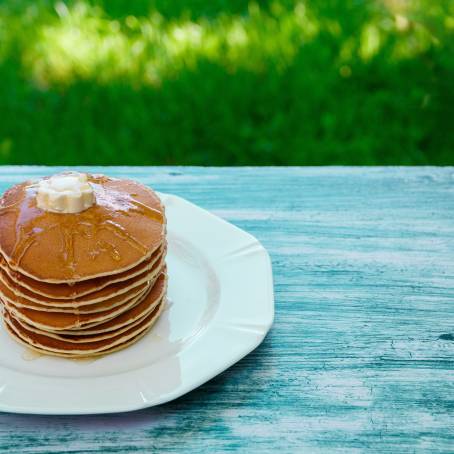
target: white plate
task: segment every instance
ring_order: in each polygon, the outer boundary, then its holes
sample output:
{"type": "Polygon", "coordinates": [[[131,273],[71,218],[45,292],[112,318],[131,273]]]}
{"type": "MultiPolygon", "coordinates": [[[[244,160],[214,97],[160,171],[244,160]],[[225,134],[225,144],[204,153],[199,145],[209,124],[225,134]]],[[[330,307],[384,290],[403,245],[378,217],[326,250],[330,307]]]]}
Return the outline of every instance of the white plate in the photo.
{"type": "Polygon", "coordinates": [[[202,209],[176,196],[162,194],[168,219],[168,238],[169,300],[168,307],[152,330],[136,344],[124,350],[96,360],[77,361],[44,356],[34,357],[8,336],[3,327],[0,332],[0,411],[42,414],[89,414],[128,411],[164,403],[187,393],[220,373],[249,353],[260,344],[272,324],[274,313],[272,273],[268,254],[257,240],[245,232],[202,209]]]}

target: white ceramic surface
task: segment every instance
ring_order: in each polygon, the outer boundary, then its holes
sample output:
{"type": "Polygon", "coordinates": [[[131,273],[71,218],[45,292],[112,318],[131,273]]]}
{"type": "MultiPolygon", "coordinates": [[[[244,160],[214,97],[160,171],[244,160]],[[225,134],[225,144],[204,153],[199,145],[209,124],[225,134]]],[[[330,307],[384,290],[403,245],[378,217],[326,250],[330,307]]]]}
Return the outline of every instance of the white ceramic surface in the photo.
{"type": "Polygon", "coordinates": [[[86,414],[128,411],[160,404],[181,396],[212,378],[242,358],[260,344],[272,324],[274,311],[272,272],[269,257],[266,251],[254,237],[204,210],[176,196],[162,194],[168,220],[168,262],[169,275],[168,306],[155,326],[142,340],[125,350],[94,360],[78,361],[44,356],[37,357],[9,338],[2,325],[0,332],[0,411],[41,414],[86,414]]]}

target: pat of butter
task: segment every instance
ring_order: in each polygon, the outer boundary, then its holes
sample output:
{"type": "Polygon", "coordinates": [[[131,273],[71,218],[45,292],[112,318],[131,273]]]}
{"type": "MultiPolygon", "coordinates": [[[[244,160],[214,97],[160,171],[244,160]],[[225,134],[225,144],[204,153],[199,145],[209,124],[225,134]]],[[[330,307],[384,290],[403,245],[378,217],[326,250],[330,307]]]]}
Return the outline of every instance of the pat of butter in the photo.
{"type": "Polygon", "coordinates": [[[77,213],[83,211],[92,206],[95,202],[94,190],[88,182],[86,174],[80,173],[64,173],[55,175],[49,178],[38,181],[36,198],[38,207],[46,211],[61,213],[77,213]]]}

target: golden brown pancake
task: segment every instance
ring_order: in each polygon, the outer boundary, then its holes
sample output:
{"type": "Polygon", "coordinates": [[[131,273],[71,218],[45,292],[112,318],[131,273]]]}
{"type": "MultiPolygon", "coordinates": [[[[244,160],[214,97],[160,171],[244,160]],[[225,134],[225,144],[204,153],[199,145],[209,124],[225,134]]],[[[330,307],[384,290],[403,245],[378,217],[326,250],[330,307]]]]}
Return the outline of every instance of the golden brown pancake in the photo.
{"type": "Polygon", "coordinates": [[[62,329],[68,330],[77,329],[87,326],[94,326],[112,318],[127,310],[137,304],[140,300],[140,295],[131,299],[123,304],[106,311],[90,314],[58,313],[51,313],[19,308],[4,302],[5,311],[14,315],[15,317],[46,331],[58,331],[62,329]]]}
{"type": "Polygon", "coordinates": [[[137,276],[148,270],[151,270],[158,260],[167,253],[164,245],[159,250],[155,251],[150,257],[133,268],[124,272],[82,281],[71,284],[62,283],[58,284],[38,281],[10,268],[4,258],[0,254],[0,268],[8,274],[8,277],[20,286],[25,288],[34,293],[56,299],[72,299],[80,297],[103,288],[112,283],[125,281],[137,276]]]}
{"type": "Polygon", "coordinates": [[[6,191],[2,198],[0,208],[0,251],[12,269],[40,281],[58,283],[75,282],[119,273],[132,268],[151,256],[162,245],[165,234],[165,222],[164,209],[158,196],[150,189],[134,181],[117,179],[102,176],[88,175],[88,180],[94,191],[96,202],[93,206],[79,213],[71,214],[48,212],[37,207],[36,198],[36,189],[30,186],[32,182],[26,182],[15,186],[6,191]]]}
{"type": "MultiPolygon", "coordinates": [[[[77,334],[64,334],[41,330],[31,325],[29,325],[17,318],[16,321],[27,330],[59,340],[76,343],[85,342],[94,342],[94,341],[107,339],[120,334],[141,323],[158,305],[162,303],[162,299],[154,302],[147,308],[144,313],[136,316],[137,317],[129,319],[121,324],[119,319],[124,315],[124,313],[119,316],[114,318],[95,327],[103,326],[109,328],[104,331],[100,331],[94,334],[87,333],[82,329],[77,331],[77,334]]],[[[136,305],[133,309],[127,311],[128,313],[137,307],[136,305]]]]}
{"type": "Polygon", "coordinates": [[[82,342],[75,344],[72,342],[64,341],[30,331],[26,329],[13,317],[5,312],[4,319],[9,330],[13,331],[17,337],[25,343],[45,351],[45,352],[57,354],[61,353],[66,354],[76,354],[88,356],[113,348],[137,336],[143,331],[149,328],[150,324],[154,322],[156,317],[162,309],[163,304],[161,304],[137,325],[132,327],[126,331],[107,339],[99,340],[92,342],[82,342]]]}
{"type": "MultiPolygon", "coordinates": [[[[96,298],[93,303],[92,300],[84,301],[83,299],[67,300],[60,300],[52,301],[48,298],[45,304],[39,303],[24,296],[18,295],[10,288],[12,286],[18,293],[19,289],[15,284],[9,287],[3,282],[5,279],[0,270],[0,298],[8,299],[18,306],[38,310],[58,312],[63,311],[73,312],[76,308],[81,312],[87,313],[105,310],[111,306],[120,304],[139,292],[144,289],[147,283],[153,283],[166,266],[163,260],[156,264],[146,279],[141,278],[141,282],[135,282],[130,286],[125,284],[120,287],[121,292],[113,291],[111,296],[104,292],[104,299],[96,298]]],[[[115,286],[112,290],[118,290],[120,286],[115,286]]],[[[85,295],[86,298],[90,298],[90,295],[85,295]]],[[[95,298],[98,295],[94,294],[95,298]]]]}
{"type": "MultiPolygon", "coordinates": [[[[71,358],[103,355],[125,348],[140,339],[150,328],[163,310],[167,285],[166,252],[166,222],[164,209],[157,195],[150,189],[134,181],[114,179],[98,175],[86,175],[94,193],[95,204],[76,213],[51,212],[37,206],[37,185],[27,181],[9,189],[0,200],[0,302],[7,331],[17,341],[41,353],[71,358]]],[[[61,196],[67,198],[65,186],[60,186],[61,196]]]]}
{"type": "Polygon", "coordinates": [[[87,353],[68,353],[56,352],[45,350],[30,344],[25,341],[16,334],[15,331],[10,328],[6,322],[4,323],[6,329],[10,336],[16,340],[19,343],[25,346],[26,348],[36,352],[41,355],[45,355],[56,356],[64,358],[77,360],[81,359],[102,357],[107,355],[124,349],[136,343],[145,336],[152,327],[159,317],[163,310],[165,304],[162,304],[157,307],[157,311],[150,323],[148,327],[138,334],[127,341],[119,344],[111,348],[97,352],[87,353]]]}
{"type": "Polygon", "coordinates": [[[22,308],[16,307],[6,302],[4,302],[6,312],[10,312],[18,319],[41,330],[57,332],[78,329],[82,327],[92,327],[121,315],[137,305],[141,304],[139,311],[159,300],[164,296],[166,288],[166,274],[162,273],[152,288],[148,291],[141,294],[120,306],[118,306],[106,311],[88,314],[60,313],[50,313],[22,308]]]}
{"type": "Polygon", "coordinates": [[[153,285],[154,281],[145,282],[139,286],[126,293],[115,296],[104,301],[86,306],[77,307],[65,306],[67,307],[45,306],[37,303],[23,304],[14,299],[14,295],[9,294],[7,289],[3,288],[0,280],[0,297],[4,303],[17,308],[32,310],[38,312],[47,313],[49,317],[58,317],[57,313],[76,314],[94,314],[99,312],[103,312],[128,303],[131,299],[136,298],[144,293],[153,285]]]}
{"type": "Polygon", "coordinates": [[[164,258],[161,258],[154,266],[151,271],[146,271],[134,278],[125,281],[113,283],[101,289],[80,297],[69,300],[58,300],[40,295],[36,294],[14,282],[6,273],[0,270],[0,281],[12,291],[16,296],[17,301],[24,305],[36,303],[44,306],[69,307],[73,308],[92,304],[103,301],[110,298],[121,295],[142,284],[152,279],[164,264],[164,258]]]}

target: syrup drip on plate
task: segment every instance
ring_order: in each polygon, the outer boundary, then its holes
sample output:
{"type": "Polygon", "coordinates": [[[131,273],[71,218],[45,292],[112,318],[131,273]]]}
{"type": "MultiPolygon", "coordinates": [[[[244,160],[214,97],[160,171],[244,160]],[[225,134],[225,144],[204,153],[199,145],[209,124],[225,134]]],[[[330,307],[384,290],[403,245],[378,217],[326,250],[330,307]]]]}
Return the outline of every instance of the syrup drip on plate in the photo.
{"type": "Polygon", "coordinates": [[[35,360],[46,355],[30,348],[26,348],[21,355],[23,360],[30,361],[35,360]]]}
{"type": "MultiPolygon", "coordinates": [[[[47,357],[49,358],[53,356],[47,354],[39,352],[30,348],[25,348],[21,356],[23,360],[28,361],[33,361],[38,359],[42,357],[47,357]]],[[[75,357],[73,358],[69,357],[63,358],[68,360],[80,363],[89,364],[103,357],[101,356],[83,357],[79,358],[75,357]]]]}

